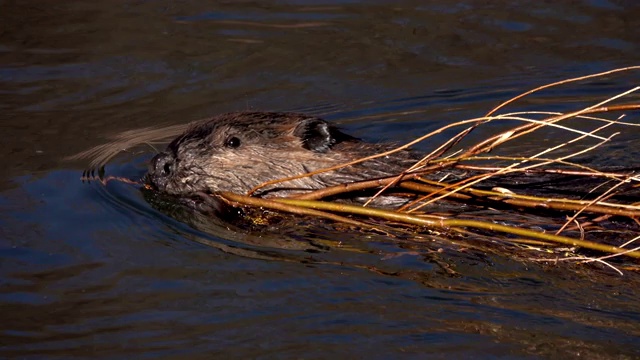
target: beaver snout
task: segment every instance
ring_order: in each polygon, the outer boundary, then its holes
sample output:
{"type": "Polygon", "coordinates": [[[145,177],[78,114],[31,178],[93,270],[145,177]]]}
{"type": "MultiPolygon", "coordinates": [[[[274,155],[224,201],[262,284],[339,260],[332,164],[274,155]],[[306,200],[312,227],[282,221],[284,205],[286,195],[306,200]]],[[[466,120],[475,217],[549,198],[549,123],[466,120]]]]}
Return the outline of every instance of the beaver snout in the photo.
{"type": "Polygon", "coordinates": [[[149,164],[147,180],[151,185],[155,186],[158,190],[162,191],[166,190],[166,186],[170,177],[174,171],[175,158],[170,154],[163,152],[158,154],[151,160],[149,164]]]}

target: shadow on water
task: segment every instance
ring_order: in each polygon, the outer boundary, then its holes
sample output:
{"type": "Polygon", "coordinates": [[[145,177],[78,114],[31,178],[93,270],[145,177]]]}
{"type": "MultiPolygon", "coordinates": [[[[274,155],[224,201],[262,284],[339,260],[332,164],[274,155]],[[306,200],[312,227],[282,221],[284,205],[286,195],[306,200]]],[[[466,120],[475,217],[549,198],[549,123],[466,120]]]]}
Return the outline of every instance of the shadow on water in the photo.
{"type": "MultiPolygon", "coordinates": [[[[624,270],[623,276],[598,265],[544,265],[465,247],[463,243],[445,245],[427,233],[422,247],[386,235],[297,219],[286,226],[235,225],[161,208],[135,186],[118,182],[82,184],[81,170],[106,164],[105,174],[139,180],[156,148],[182,130],[188,121],[223,112],[249,109],[298,111],[322,117],[367,140],[403,142],[455,120],[481,116],[500,101],[546,82],[639,63],[640,7],[632,1],[525,2],[436,2],[278,1],[262,3],[227,2],[214,5],[201,2],[68,2],[57,4],[3,1],[0,16],[0,123],[4,136],[0,149],[4,169],[0,178],[0,356],[10,358],[173,358],[260,357],[309,358],[344,357],[393,358],[401,357],[638,358],[640,308],[637,304],[638,273],[624,270]],[[97,160],[64,160],[79,152],[97,160]]],[[[514,110],[574,111],[637,85],[636,75],[593,80],[571,89],[561,88],[521,101],[514,110]]],[[[638,166],[638,132],[627,131],[606,154],[594,154],[591,162],[638,166]]],[[[546,139],[533,138],[516,146],[533,146],[546,139]]],[[[426,143],[417,150],[428,151],[434,144],[426,143]]]]}

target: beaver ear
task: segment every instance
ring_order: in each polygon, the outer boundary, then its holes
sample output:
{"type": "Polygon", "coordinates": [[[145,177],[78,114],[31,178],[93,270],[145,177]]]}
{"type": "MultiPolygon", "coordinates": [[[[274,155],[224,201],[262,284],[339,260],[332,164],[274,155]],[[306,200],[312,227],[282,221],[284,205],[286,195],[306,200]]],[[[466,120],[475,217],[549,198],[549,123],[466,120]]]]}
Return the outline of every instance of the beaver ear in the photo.
{"type": "Polygon", "coordinates": [[[336,139],[333,133],[338,131],[331,127],[323,120],[311,118],[302,120],[293,133],[295,136],[300,138],[302,142],[302,146],[306,149],[316,152],[323,153],[327,151],[336,143],[336,139]]]}

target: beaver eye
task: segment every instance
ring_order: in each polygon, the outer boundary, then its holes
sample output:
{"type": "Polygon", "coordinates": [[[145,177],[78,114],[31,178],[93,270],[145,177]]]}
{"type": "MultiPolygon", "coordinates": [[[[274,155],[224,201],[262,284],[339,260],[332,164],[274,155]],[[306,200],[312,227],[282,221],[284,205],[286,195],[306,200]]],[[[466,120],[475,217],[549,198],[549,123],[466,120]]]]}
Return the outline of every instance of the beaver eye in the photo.
{"type": "Polygon", "coordinates": [[[171,164],[167,162],[168,163],[165,163],[163,167],[164,175],[169,175],[171,172],[171,168],[170,166],[171,164]]]}
{"type": "Polygon", "coordinates": [[[240,146],[240,139],[236,137],[231,137],[229,138],[228,138],[225,144],[226,147],[232,148],[236,148],[240,146]]]}

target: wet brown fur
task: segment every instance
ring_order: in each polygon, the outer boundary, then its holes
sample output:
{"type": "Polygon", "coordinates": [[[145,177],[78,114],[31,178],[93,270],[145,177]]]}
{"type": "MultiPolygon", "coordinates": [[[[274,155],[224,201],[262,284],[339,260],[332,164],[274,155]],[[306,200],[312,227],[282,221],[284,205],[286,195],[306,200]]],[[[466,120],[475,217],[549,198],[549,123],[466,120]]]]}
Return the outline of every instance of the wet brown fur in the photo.
{"type": "MultiPolygon", "coordinates": [[[[244,193],[266,181],[302,174],[336,165],[391,149],[393,145],[367,143],[344,133],[325,121],[318,118],[294,113],[250,112],[238,112],[220,115],[192,125],[181,135],[169,144],[166,150],[154,157],[149,166],[148,181],[160,191],[179,196],[188,196],[197,192],[215,193],[221,191],[244,193]]],[[[315,189],[348,182],[386,177],[398,173],[412,165],[418,157],[404,150],[389,157],[380,158],[334,171],[285,182],[261,190],[261,195],[268,196],[284,195],[303,190],[315,189]]]]}

